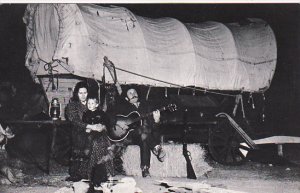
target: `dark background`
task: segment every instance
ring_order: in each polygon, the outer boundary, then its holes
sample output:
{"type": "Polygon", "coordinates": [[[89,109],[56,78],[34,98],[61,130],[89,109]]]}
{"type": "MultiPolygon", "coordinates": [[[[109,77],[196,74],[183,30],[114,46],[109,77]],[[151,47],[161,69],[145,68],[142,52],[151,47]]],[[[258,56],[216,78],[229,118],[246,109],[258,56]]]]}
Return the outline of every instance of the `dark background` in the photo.
{"type": "MultiPolygon", "coordinates": [[[[299,47],[300,43],[300,4],[118,4],[116,5],[126,7],[137,15],[154,18],[165,17],[172,17],[186,23],[194,23],[207,21],[230,22],[238,22],[248,17],[261,18],[268,22],[272,28],[275,34],[277,42],[278,56],[276,71],[271,86],[265,93],[266,99],[266,117],[268,121],[272,122],[273,128],[278,133],[296,135],[300,134],[299,128],[300,120],[300,51],[299,47]]],[[[26,36],[25,25],[22,19],[26,5],[24,4],[2,4],[0,7],[0,43],[1,47],[0,68],[0,81],[10,80],[18,84],[29,84],[33,81],[24,65],[24,60],[26,52],[26,36]]],[[[100,4],[103,6],[110,6],[107,4],[100,4]]]]}

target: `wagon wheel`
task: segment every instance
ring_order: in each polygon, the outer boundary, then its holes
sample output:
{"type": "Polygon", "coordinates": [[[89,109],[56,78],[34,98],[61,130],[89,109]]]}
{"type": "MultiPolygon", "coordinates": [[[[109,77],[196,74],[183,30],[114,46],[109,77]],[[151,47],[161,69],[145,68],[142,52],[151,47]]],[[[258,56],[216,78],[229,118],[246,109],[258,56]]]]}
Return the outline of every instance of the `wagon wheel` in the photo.
{"type": "Polygon", "coordinates": [[[216,127],[212,128],[209,129],[209,134],[208,145],[209,151],[213,159],[218,162],[225,165],[240,165],[244,163],[246,159],[245,153],[247,153],[251,149],[246,145],[245,145],[240,144],[244,142],[242,137],[237,133],[233,127],[232,127],[227,119],[219,119],[217,124],[216,127]]]}

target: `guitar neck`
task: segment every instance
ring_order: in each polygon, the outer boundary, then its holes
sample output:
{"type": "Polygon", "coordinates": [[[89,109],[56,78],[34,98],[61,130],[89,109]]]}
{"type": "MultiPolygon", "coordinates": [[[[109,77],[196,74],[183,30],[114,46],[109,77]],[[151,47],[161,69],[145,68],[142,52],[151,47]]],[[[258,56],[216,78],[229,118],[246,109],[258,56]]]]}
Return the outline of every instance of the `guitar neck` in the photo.
{"type": "MultiPolygon", "coordinates": [[[[152,115],[154,111],[147,113],[143,115],[142,115],[139,117],[133,120],[132,119],[132,123],[139,121],[147,117],[152,115]]],[[[163,108],[158,109],[158,111],[163,111],[167,109],[166,107],[161,107],[163,108]]]]}

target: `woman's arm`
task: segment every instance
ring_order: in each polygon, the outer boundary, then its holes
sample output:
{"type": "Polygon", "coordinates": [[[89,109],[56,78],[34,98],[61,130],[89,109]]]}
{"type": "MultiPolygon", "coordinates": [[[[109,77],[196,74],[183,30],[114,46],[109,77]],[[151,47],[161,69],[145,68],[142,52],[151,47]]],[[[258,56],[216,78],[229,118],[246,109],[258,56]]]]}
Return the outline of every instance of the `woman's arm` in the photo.
{"type": "Polygon", "coordinates": [[[66,108],[66,112],[68,119],[71,123],[72,125],[82,128],[87,128],[88,124],[84,123],[81,119],[80,114],[79,116],[80,110],[77,104],[72,102],[68,104],[66,108]]]}
{"type": "Polygon", "coordinates": [[[99,124],[89,125],[87,125],[86,129],[87,127],[87,129],[99,132],[101,132],[105,130],[106,130],[106,126],[100,123],[99,124]]]}

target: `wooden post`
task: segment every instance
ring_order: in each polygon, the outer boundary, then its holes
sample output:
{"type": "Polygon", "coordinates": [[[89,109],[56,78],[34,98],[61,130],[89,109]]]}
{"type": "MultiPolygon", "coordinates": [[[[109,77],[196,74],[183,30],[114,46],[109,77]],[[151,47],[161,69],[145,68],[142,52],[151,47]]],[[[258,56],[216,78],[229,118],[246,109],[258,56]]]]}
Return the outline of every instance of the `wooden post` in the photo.
{"type": "Polygon", "coordinates": [[[283,157],[283,144],[277,144],[278,154],[279,156],[283,157]]]}

